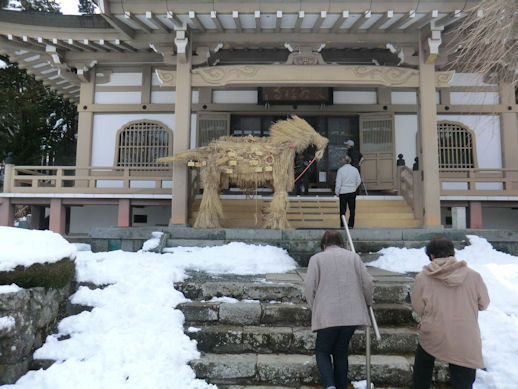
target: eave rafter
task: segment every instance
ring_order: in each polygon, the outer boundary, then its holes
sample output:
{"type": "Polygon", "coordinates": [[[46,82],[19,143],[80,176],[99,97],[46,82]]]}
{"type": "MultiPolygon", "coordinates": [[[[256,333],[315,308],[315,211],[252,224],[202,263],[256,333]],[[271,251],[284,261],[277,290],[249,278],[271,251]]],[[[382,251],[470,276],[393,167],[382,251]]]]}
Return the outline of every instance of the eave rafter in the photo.
{"type": "Polygon", "coordinates": [[[69,95],[75,88],[62,86],[62,79],[73,84],[87,79],[88,65],[97,60],[97,65],[143,63],[150,65],[175,65],[177,52],[173,49],[168,52],[151,52],[150,45],[155,48],[173,44],[177,30],[185,31],[193,52],[197,53],[196,64],[207,63],[207,58],[224,43],[225,49],[236,50],[244,49],[257,50],[284,49],[284,44],[288,43],[295,48],[306,47],[316,48],[325,46],[326,50],[373,49],[392,44],[400,50],[410,51],[418,45],[419,37],[426,40],[432,24],[436,28],[444,27],[445,31],[464,16],[463,7],[482,0],[457,0],[420,2],[418,11],[411,10],[405,2],[379,3],[371,11],[366,1],[354,0],[347,2],[347,9],[343,9],[344,2],[330,2],[323,8],[321,2],[266,2],[234,1],[210,3],[205,0],[171,1],[164,7],[164,0],[149,0],[144,2],[137,0],[96,0],[102,14],[90,16],[86,25],[75,16],[54,15],[60,22],[38,24],[33,17],[17,11],[15,20],[11,20],[12,11],[0,11],[0,49],[15,59],[15,53],[21,50],[51,59],[47,62],[29,66],[29,72],[40,78],[49,77],[48,82],[69,95]],[[54,47],[60,63],[55,63],[46,49],[50,46],[54,47]],[[77,66],[78,74],[69,71],[77,66]]]}

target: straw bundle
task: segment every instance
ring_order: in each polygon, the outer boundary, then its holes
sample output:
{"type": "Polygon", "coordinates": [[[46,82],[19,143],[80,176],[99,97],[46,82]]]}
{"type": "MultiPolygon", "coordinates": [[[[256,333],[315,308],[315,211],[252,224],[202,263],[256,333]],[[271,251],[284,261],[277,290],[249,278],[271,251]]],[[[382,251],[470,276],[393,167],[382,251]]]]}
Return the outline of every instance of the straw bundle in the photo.
{"type": "Polygon", "coordinates": [[[229,182],[247,190],[252,190],[267,184],[273,184],[274,194],[270,207],[266,213],[264,228],[273,228],[284,229],[289,228],[286,212],[288,204],[288,192],[293,188],[294,172],[294,160],[295,152],[303,152],[309,145],[313,144],[317,147],[316,155],[317,159],[321,158],[329,141],[320,135],[304,120],[295,116],[290,119],[279,121],[271,126],[271,136],[267,138],[260,138],[251,136],[241,137],[224,136],[212,141],[207,146],[178,153],[171,157],[160,158],[159,162],[185,161],[190,166],[201,168],[200,176],[204,190],[199,214],[193,227],[200,228],[220,228],[220,219],[223,215],[219,193],[222,180],[228,178],[229,182]]]}

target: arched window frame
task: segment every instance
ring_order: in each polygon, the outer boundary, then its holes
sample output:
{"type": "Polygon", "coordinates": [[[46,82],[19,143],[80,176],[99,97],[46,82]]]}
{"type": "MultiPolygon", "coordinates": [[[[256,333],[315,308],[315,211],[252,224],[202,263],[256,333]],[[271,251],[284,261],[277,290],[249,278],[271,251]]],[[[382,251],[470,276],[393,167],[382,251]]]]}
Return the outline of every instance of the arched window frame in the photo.
{"type": "Polygon", "coordinates": [[[163,123],[159,121],[144,119],[131,121],[125,124],[116,132],[116,145],[114,159],[114,166],[120,167],[141,168],[151,168],[169,166],[166,164],[155,162],[157,158],[171,155],[173,148],[173,131],[163,123]],[[137,127],[141,126],[144,128],[138,128],[134,131],[137,137],[141,137],[140,142],[136,143],[121,141],[124,133],[131,131],[131,127],[137,127]],[[122,161],[120,157],[124,149],[134,153],[137,157],[134,162],[122,161]],[[166,134],[168,139],[164,142],[157,141],[156,136],[160,137],[160,133],[166,134]],[[155,139],[151,139],[147,134],[153,130],[155,133],[155,139]]]}
{"type": "Polygon", "coordinates": [[[461,169],[478,168],[478,160],[476,150],[476,140],[474,132],[461,122],[449,121],[437,121],[438,143],[438,149],[439,169],[461,169]],[[443,126],[448,126],[452,134],[450,139],[456,137],[460,139],[464,134],[468,140],[467,145],[463,146],[456,145],[452,143],[451,146],[445,146],[441,141],[441,132],[446,132],[443,126]],[[446,162],[444,156],[452,158],[446,162]],[[464,162],[460,162],[454,163],[454,161],[466,161],[464,162]],[[464,154],[469,151],[470,154],[466,155],[464,154]]]}

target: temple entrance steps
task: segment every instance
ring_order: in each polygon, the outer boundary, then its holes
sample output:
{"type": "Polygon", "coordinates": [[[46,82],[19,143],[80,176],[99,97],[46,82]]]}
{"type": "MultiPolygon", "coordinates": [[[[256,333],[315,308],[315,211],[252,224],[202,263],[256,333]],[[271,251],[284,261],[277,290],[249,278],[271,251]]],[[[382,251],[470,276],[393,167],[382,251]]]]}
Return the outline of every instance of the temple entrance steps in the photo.
{"type": "MultiPolygon", "coordinates": [[[[421,225],[420,221],[415,218],[413,211],[403,198],[397,196],[357,196],[355,227],[417,227],[421,225]]],[[[287,212],[290,225],[294,228],[333,228],[340,227],[339,216],[339,203],[338,198],[331,196],[290,196],[287,212]]],[[[222,225],[226,228],[256,228],[261,226],[263,222],[263,211],[269,204],[271,197],[259,196],[252,198],[228,195],[222,196],[223,214],[222,225]]],[[[201,199],[197,198],[193,203],[189,222],[193,225],[198,213],[201,199]]]]}
{"type": "MultiPolygon", "coordinates": [[[[196,341],[202,358],[191,362],[196,375],[221,388],[316,388],[319,383],[319,376],[313,353],[315,336],[311,329],[311,313],[303,298],[303,281],[306,269],[300,268],[289,273],[248,276],[219,275],[215,277],[205,274],[193,272],[187,280],[174,286],[191,300],[177,306],[185,314],[185,333],[196,341]]],[[[382,337],[379,343],[372,336],[372,379],[377,388],[408,388],[411,378],[411,368],[417,340],[416,323],[409,302],[409,295],[413,279],[407,276],[369,267],[369,271],[375,279],[374,309],[382,337]]],[[[359,328],[351,341],[349,361],[349,380],[365,380],[365,331],[359,328]]],[[[438,384],[445,381],[446,370],[442,365],[435,378],[438,384]]]]}
{"type": "MultiPolygon", "coordinates": [[[[274,230],[252,229],[196,229],[181,227],[171,227],[163,229],[164,233],[163,245],[167,247],[174,247],[181,246],[188,247],[195,246],[199,247],[223,245],[232,242],[242,242],[250,244],[264,244],[284,248],[298,263],[302,267],[307,266],[310,257],[320,250],[320,241],[325,229],[274,230]]],[[[355,248],[365,262],[369,262],[378,258],[380,254],[376,252],[387,247],[421,248],[425,246],[429,239],[438,234],[447,235],[460,249],[466,242],[465,234],[452,231],[426,229],[372,228],[354,228],[351,233],[355,248]]]]}

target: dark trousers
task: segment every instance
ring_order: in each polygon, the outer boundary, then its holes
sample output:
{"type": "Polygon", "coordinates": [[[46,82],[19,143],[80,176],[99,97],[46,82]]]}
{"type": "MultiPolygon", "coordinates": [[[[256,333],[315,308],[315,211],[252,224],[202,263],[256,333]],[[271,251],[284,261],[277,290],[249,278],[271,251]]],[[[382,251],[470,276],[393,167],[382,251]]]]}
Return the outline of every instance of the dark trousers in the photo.
{"type": "Polygon", "coordinates": [[[347,385],[348,361],[348,350],[350,340],[354,333],[356,326],[341,326],[339,327],[333,327],[317,330],[317,335],[315,347],[315,353],[317,365],[319,370],[323,387],[327,388],[334,385],[337,389],[346,389],[347,385]]]}
{"type": "Polygon", "coordinates": [[[345,215],[347,207],[349,208],[349,213],[348,228],[354,228],[355,216],[356,194],[356,192],[352,192],[354,193],[339,194],[340,216],[340,224],[343,228],[343,224],[342,220],[341,215],[345,215]]]}
{"type": "MultiPolygon", "coordinates": [[[[418,344],[415,357],[413,376],[413,381],[411,389],[427,389],[431,388],[432,378],[435,359],[433,356],[428,353],[418,344]]],[[[476,377],[476,369],[469,368],[452,364],[450,362],[449,367],[451,379],[451,389],[471,389],[476,377]]]]}
{"type": "Polygon", "coordinates": [[[295,182],[295,186],[296,194],[299,195],[301,194],[302,187],[304,187],[304,194],[308,196],[309,188],[309,176],[308,172],[305,172],[303,176],[301,177],[295,182]]]}

